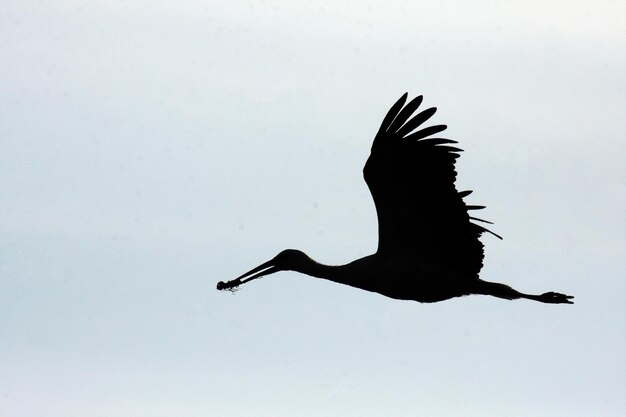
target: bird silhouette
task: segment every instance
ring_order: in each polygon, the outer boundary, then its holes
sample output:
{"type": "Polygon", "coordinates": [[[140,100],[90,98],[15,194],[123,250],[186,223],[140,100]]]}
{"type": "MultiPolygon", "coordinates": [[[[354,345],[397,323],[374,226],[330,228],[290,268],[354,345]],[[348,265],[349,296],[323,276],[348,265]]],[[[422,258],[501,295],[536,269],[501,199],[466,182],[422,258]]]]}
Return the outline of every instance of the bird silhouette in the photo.
{"type": "Polygon", "coordinates": [[[504,284],[485,281],[478,277],[484,260],[483,245],[479,239],[485,231],[502,238],[475,222],[492,223],[469,215],[467,212],[484,208],[484,206],[467,205],[463,199],[473,191],[458,192],[455,187],[456,172],[454,165],[462,150],[452,146],[456,141],[432,136],[446,129],[445,124],[420,128],[437,110],[433,107],[414,114],[422,102],[422,95],[408,102],[406,92],[388,111],[374,139],[370,155],[363,170],[365,180],[374,199],[378,220],[379,241],[376,253],[343,265],[331,266],[318,263],[299,250],[289,249],[282,251],[275,257],[231,281],[217,283],[217,290],[232,290],[246,282],[281,271],[294,271],[373,292],[395,299],[432,303],[471,294],[489,295],[508,300],[524,298],[545,303],[562,303],[573,304],[571,296],[555,292],[547,292],[539,295],[525,294],[504,284]]]}

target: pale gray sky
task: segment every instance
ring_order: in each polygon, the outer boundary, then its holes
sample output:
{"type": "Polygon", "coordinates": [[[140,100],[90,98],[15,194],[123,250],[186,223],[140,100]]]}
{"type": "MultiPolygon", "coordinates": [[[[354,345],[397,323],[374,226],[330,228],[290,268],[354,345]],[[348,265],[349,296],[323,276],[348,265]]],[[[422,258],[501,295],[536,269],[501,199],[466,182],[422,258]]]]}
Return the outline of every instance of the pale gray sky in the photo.
{"type": "Polygon", "coordinates": [[[213,2],[47,2],[3,1],[0,5],[0,279],[0,414],[13,417],[58,416],[406,416],[623,416],[626,412],[625,204],[626,6],[622,1],[502,2],[495,1],[213,2]],[[468,201],[489,206],[484,212],[504,241],[485,236],[486,262],[481,276],[529,292],[560,291],[577,296],[573,307],[473,296],[431,305],[400,301],[286,272],[246,285],[234,296],[214,290],[217,281],[231,279],[287,248],[300,248],[322,263],[343,263],[375,251],[377,235],[374,206],[361,174],[374,135],[388,107],[404,92],[425,95],[425,105],[439,107],[435,120],[449,125],[448,135],[465,150],[458,164],[458,188],[476,190],[468,201]]]}

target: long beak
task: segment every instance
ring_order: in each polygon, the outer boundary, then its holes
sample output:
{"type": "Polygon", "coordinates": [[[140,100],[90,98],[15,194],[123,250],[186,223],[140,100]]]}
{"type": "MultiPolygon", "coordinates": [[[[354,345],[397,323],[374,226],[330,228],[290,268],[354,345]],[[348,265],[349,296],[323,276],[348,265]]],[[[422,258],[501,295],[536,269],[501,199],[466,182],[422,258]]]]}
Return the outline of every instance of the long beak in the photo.
{"type": "Polygon", "coordinates": [[[260,277],[274,273],[279,271],[280,269],[275,266],[274,260],[270,260],[247,272],[235,279],[227,282],[220,281],[217,285],[217,290],[229,290],[249,281],[253,280],[260,277]]]}

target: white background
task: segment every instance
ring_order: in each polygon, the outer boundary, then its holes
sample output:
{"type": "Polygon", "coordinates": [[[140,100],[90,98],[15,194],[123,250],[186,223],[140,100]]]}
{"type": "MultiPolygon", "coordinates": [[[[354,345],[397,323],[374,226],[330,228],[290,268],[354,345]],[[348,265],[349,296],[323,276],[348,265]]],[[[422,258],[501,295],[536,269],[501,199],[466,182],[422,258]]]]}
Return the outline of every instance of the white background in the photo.
{"type": "Polygon", "coordinates": [[[0,9],[0,416],[407,416],[623,416],[626,411],[625,203],[626,11],[624,1],[240,2],[70,2],[2,1],[0,9]],[[375,210],[361,173],[373,137],[387,109],[404,92],[425,95],[424,105],[440,108],[432,122],[449,124],[447,135],[466,149],[458,163],[458,189],[475,189],[468,202],[489,206],[481,213],[505,241],[486,236],[485,280],[504,282],[526,292],[558,291],[577,296],[573,307],[473,296],[431,305],[399,301],[287,272],[249,283],[234,295],[215,291],[216,281],[231,279],[289,247],[301,249],[320,262],[339,265],[374,252],[377,238],[375,210]]]}

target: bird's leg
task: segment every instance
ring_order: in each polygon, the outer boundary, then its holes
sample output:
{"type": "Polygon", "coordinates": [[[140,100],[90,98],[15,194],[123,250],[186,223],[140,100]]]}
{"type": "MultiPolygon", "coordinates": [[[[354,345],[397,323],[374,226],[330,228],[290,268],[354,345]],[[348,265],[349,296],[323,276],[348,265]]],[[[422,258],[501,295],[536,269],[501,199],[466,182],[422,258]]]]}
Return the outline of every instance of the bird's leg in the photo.
{"type": "Polygon", "coordinates": [[[513,300],[521,298],[529,299],[545,303],[552,303],[556,304],[560,303],[573,304],[571,300],[575,297],[559,293],[553,292],[549,292],[539,295],[534,295],[522,293],[504,284],[485,281],[478,279],[472,293],[479,294],[489,295],[504,299],[513,300]]]}
{"type": "Polygon", "coordinates": [[[566,295],[561,293],[553,292],[547,292],[540,295],[535,295],[521,294],[521,297],[545,303],[549,303],[558,304],[562,303],[571,304],[575,304],[571,300],[575,297],[566,295]]]}

